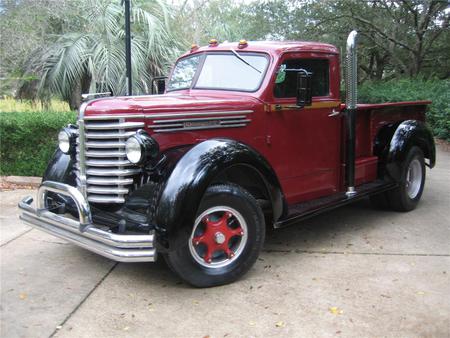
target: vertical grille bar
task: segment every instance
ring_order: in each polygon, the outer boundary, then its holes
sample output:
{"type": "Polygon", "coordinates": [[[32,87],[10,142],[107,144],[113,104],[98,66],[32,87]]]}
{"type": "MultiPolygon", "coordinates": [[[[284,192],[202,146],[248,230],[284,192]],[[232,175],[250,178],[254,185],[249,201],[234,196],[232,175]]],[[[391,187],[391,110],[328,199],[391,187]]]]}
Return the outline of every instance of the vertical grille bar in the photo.
{"type": "Polygon", "coordinates": [[[87,198],[87,180],[86,171],[85,140],[84,114],[87,104],[83,103],[80,108],[78,123],[79,135],[78,139],[79,141],[77,145],[78,149],[79,162],[78,167],[78,173],[79,171],[78,179],[79,189],[85,198],[87,198]]]}

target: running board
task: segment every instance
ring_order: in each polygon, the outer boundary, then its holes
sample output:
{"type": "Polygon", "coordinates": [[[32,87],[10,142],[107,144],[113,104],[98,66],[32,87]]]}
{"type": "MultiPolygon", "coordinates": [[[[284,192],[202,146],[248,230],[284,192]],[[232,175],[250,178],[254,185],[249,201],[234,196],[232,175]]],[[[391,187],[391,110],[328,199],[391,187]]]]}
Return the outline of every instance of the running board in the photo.
{"type": "Polygon", "coordinates": [[[356,187],[356,194],[352,195],[348,195],[344,192],[340,192],[332,195],[323,197],[313,200],[293,205],[289,208],[287,217],[273,224],[275,228],[281,228],[289,226],[311,217],[315,216],[322,213],[362,199],[370,195],[379,193],[396,188],[396,183],[391,182],[387,182],[380,180],[376,180],[376,181],[364,184],[356,187]]]}

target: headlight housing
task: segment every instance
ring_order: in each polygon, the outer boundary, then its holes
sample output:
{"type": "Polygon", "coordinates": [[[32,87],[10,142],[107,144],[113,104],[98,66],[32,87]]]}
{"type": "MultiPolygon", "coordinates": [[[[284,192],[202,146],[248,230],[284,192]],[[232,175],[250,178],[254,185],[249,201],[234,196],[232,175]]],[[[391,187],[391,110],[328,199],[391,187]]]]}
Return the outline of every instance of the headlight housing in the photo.
{"type": "Polygon", "coordinates": [[[135,135],[128,138],[126,142],[126,154],[127,158],[131,163],[136,164],[145,164],[149,160],[157,157],[159,153],[159,147],[158,143],[143,130],[138,130],[135,135]]]}
{"type": "Polygon", "coordinates": [[[72,153],[75,149],[75,145],[76,141],[77,133],[75,126],[71,125],[69,125],[61,130],[58,135],[58,144],[59,148],[63,153],[68,154],[72,153]]]}

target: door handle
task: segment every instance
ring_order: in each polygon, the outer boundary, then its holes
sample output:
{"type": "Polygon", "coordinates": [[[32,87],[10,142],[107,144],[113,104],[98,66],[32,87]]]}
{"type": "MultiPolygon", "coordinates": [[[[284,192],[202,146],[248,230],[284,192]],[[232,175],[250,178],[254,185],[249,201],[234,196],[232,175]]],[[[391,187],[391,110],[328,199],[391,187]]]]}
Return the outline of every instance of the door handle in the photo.
{"type": "Polygon", "coordinates": [[[332,112],[327,116],[332,117],[334,117],[339,115],[340,113],[340,111],[333,109],[332,112]]]}

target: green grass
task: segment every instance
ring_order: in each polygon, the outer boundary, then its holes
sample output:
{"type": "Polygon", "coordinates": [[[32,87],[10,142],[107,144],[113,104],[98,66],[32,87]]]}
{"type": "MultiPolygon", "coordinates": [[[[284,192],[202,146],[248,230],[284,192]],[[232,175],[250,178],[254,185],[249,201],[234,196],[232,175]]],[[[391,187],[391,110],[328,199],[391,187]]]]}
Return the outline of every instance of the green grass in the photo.
{"type": "Polygon", "coordinates": [[[52,99],[45,108],[40,102],[36,102],[29,100],[16,100],[7,96],[6,98],[0,99],[0,113],[7,112],[39,112],[52,111],[57,112],[66,111],[70,111],[69,105],[64,101],[52,99]]]}

